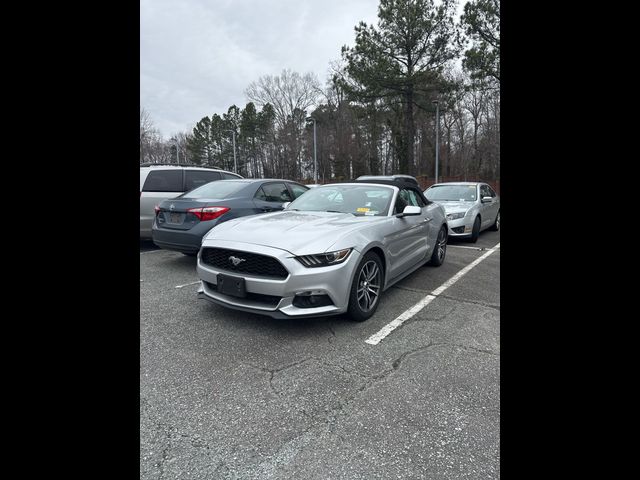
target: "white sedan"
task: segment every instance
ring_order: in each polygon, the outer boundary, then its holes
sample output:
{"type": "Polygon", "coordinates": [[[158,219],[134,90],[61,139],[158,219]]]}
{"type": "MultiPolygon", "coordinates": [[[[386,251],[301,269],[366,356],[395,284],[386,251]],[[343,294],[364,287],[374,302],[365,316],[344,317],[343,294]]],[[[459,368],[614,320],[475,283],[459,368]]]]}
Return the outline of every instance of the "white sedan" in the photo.
{"type": "Polygon", "coordinates": [[[488,184],[475,182],[457,182],[455,183],[443,183],[435,184],[424,191],[425,197],[429,200],[440,204],[445,210],[450,237],[467,238],[474,244],[477,240],[480,232],[487,229],[500,230],[500,198],[488,184]]]}

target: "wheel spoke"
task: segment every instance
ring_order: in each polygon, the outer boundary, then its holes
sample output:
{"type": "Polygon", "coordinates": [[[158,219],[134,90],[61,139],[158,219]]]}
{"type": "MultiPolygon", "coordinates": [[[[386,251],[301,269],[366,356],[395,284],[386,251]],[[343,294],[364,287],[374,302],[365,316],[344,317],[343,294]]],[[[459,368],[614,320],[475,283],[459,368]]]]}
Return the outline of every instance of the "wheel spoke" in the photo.
{"type": "Polygon", "coordinates": [[[373,264],[368,279],[369,282],[373,280],[377,275],[378,271],[377,265],[375,264],[373,264]]]}

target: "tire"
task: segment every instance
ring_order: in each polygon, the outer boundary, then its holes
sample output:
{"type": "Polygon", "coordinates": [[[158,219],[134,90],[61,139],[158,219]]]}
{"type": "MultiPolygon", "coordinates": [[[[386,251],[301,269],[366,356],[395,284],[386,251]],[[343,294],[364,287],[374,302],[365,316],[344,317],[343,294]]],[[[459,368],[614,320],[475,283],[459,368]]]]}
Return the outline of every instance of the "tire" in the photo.
{"type": "Polygon", "coordinates": [[[434,250],[428,264],[437,267],[442,265],[444,261],[446,255],[446,251],[448,236],[448,229],[446,225],[443,225],[439,231],[434,250]]]}
{"type": "Polygon", "coordinates": [[[379,256],[372,252],[368,252],[362,259],[358,265],[350,290],[348,313],[352,320],[359,322],[369,319],[376,311],[380,302],[384,277],[383,272],[382,262],[379,256]],[[375,288],[371,287],[377,285],[377,294],[375,288]],[[360,292],[363,295],[358,299],[360,292]],[[374,294],[375,298],[371,298],[374,294]]]}
{"type": "Polygon", "coordinates": [[[478,239],[480,231],[481,223],[480,217],[479,216],[475,218],[474,225],[473,225],[471,237],[470,236],[469,242],[474,243],[476,243],[478,239]]]}
{"type": "Polygon", "coordinates": [[[496,219],[494,223],[490,228],[493,231],[498,231],[500,228],[500,212],[499,210],[496,216],[496,219]]]}

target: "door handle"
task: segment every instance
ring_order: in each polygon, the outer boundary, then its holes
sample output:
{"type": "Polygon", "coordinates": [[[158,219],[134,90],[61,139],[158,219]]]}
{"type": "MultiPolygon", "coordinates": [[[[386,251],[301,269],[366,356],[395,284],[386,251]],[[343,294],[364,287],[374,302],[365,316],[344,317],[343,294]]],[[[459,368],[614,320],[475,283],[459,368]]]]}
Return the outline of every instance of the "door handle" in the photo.
{"type": "Polygon", "coordinates": [[[422,221],[424,222],[422,223],[427,223],[429,222],[434,218],[430,217],[428,217],[422,221]]]}

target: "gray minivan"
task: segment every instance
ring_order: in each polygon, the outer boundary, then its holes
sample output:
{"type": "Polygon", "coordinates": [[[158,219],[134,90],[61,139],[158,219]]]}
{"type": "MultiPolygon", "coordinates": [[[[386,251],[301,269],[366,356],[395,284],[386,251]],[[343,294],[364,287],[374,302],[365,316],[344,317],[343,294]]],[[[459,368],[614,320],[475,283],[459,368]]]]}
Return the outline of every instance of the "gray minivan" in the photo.
{"type": "Polygon", "coordinates": [[[162,164],[141,164],[140,169],[140,239],[152,239],[152,226],[155,216],[155,206],[166,199],[174,198],[182,194],[212,181],[243,178],[242,176],[223,170],[213,168],[193,166],[162,164]]]}

